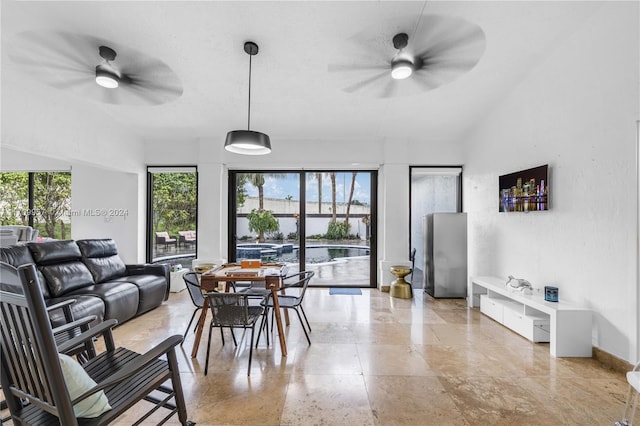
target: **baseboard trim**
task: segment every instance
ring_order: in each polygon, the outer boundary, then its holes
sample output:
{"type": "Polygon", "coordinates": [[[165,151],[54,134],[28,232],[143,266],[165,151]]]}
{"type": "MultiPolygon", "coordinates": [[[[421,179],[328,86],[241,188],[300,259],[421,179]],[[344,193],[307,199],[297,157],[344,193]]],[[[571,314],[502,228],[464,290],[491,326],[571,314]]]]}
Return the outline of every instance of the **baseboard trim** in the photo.
{"type": "Polygon", "coordinates": [[[620,373],[625,373],[632,370],[634,366],[628,362],[613,355],[607,352],[593,346],[593,358],[599,362],[605,367],[613,370],[620,373]]]}

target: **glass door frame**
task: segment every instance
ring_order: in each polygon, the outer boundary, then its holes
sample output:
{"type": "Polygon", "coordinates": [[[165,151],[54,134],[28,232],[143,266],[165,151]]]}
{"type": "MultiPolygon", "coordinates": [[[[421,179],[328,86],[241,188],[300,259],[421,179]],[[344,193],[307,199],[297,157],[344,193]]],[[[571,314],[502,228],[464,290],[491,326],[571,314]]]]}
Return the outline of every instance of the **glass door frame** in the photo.
{"type": "Polygon", "coordinates": [[[227,214],[228,228],[228,261],[235,261],[237,253],[236,249],[237,239],[236,212],[237,208],[236,203],[237,197],[236,178],[237,174],[260,173],[266,174],[275,173],[299,174],[299,261],[302,268],[306,257],[305,243],[306,239],[306,176],[311,173],[328,172],[350,173],[348,172],[368,173],[371,179],[370,236],[369,251],[370,255],[369,278],[369,288],[377,288],[377,217],[378,203],[377,199],[378,187],[378,170],[338,169],[228,169],[228,210],[227,214]]]}
{"type": "MultiPolygon", "coordinates": [[[[195,183],[195,191],[196,195],[195,204],[195,211],[196,233],[199,225],[199,210],[198,206],[199,182],[198,168],[197,165],[147,165],[146,182],[147,195],[146,212],[146,236],[145,240],[146,252],[146,263],[153,263],[154,234],[153,223],[153,199],[154,195],[153,188],[153,179],[154,169],[160,170],[165,169],[170,170],[175,169],[176,174],[177,173],[186,169],[193,169],[189,172],[194,172],[196,176],[195,183]]],[[[195,248],[195,258],[197,258],[197,251],[198,243],[196,239],[195,248]]]]}

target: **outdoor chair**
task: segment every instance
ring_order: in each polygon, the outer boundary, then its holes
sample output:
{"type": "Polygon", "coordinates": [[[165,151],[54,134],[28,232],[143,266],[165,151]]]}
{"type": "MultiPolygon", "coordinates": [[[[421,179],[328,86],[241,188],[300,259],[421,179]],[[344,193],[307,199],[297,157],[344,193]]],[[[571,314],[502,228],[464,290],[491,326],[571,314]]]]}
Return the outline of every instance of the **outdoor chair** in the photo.
{"type": "MultiPolygon", "coordinates": [[[[225,328],[230,328],[234,344],[238,346],[237,341],[233,332],[233,328],[251,329],[251,338],[249,346],[249,359],[247,373],[249,377],[251,369],[255,325],[263,314],[264,310],[263,306],[250,306],[250,300],[249,296],[245,294],[211,292],[206,295],[209,300],[209,305],[213,316],[210,324],[205,367],[204,374],[207,375],[208,371],[212,329],[215,327],[225,328]]],[[[224,335],[222,335],[222,344],[224,345],[224,335]]]]}
{"type": "Polygon", "coordinates": [[[2,388],[14,424],[102,425],[111,423],[142,399],[156,405],[138,421],[143,421],[160,408],[168,409],[170,413],[159,422],[164,422],[177,413],[181,425],[194,425],[188,421],[176,357],[175,348],[181,341],[181,336],[177,335],[168,338],[142,355],[122,347],[116,349],[111,330],[117,324],[117,320],[109,320],[101,323],[57,346],[44,301],[34,265],[28,264],[18,268],[24,294],[0,291],[0,332],[1,336],[0,367],[0,376],[2,388]],[[81,365],[65,355],[66,351],[93,339],[99,335],[103,336],[106,350],[81,365]]]}
{"type": "Polygon", "coordinates": [[[176,238],[169,235],[168,232],[157,232],[155,233],[156,237],[156,249],[158,245],[159,244],[163,244],[165,245],[165,249],[169,247],[169,245],[172,245],[177,248],[177,240],[176,238]]]}
{"type": "MultiPolygon", "coordinates": [[[[312,271],[302,271],[288,276],[283,279],[283,289],[297,288],[301,289],[297,295],[289,294],[278,295],[278,300],[280,308],[293,309],[297,315],[302,327],[309,345],[311,344],[310,338],[308,333],[312,331],[305,312],[302,306],[303,299],[310,281],[315,273],[312,271]],[[286,280],[294,280],[288,282],[286,280]],[[304,323],[302,317],[304,317],[304,323]]],[[[273,316],[273,307],[274,305],[273,298],[268,298],[263,302],[263,306],[270,310],[273,316]]],[[[274,322],[272,317],[272,328],[274,322]]],[[[260,334],[258,334],[258,339],[259,341],[260,334]]]]}

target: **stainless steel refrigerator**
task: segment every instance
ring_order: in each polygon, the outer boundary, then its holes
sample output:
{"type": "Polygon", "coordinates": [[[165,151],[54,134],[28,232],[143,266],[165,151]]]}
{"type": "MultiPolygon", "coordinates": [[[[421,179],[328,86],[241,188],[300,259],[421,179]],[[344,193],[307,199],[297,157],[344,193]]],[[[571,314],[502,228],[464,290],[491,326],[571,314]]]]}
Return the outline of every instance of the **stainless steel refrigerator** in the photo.
{"type": "Polygon", "coordinates": [[[467,218],[466,213],[434,213],[423,216],[423,240],[425,245],[424,249],[423,270],[424,283],[423,287],[426,293],[436,298],[463,298],[467,296],[467,218]]]}

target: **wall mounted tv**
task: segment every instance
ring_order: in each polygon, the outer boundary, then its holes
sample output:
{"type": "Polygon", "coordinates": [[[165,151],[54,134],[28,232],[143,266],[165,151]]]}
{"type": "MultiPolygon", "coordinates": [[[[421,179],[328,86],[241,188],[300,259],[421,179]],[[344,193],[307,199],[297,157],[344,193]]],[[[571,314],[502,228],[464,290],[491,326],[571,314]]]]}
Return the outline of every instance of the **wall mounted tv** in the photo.
{"type": "Polygon", "coordinates": [[[549,210],[549,169],[548,165],[541,166],[508,174],[499,176],[499,212],[517,212],[540,211],[549,210]]]}

